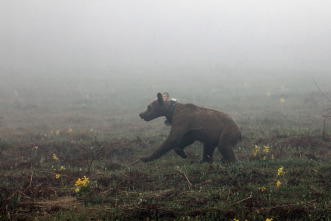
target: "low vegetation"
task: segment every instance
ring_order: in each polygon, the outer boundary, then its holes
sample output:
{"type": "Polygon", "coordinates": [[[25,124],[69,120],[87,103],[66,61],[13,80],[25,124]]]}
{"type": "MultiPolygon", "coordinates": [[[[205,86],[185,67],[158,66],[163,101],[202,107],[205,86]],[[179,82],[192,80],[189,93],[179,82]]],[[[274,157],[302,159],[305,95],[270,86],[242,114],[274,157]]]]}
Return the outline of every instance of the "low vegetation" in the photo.
{"type": "MultiPolygon", "coordinates": [[[[157,160],[147,163],[139,162],[139,157],[147,155],[161,143],[169,132],[169,128],[163,125],[162,120],[151,123],[140,122],[137,114],[146,107],[151,98],[125,101],[121,105],[113,106],[106,102],[102,96],[90,97],[85,96],[81,104],[75,104],[71,106],[62,99],[49,106],[38,105],[24,110],[26,99],[17,94],[13,95],[20,98],[21,105],[2,99],[7,106],[1,106],[0,169],[0,220],[252,220],[331,220],[331,143],[329,139],[330,129],[327,124],[323,130],[323,117],[317,114],[324,106],[319,104],[324,98],[317,93],[305,93],[288,95],[281,93],[275,95],[265,94],[254,97],[247,93],[246,97],[238,98],[238,102],[227,102],[225,97],[221,98],[227,105],[225,110],[235,117],[242,128],[243,140],[236,146],[235,150],[240,162],[231,164],[224,163],[220,154],[216,150],[214,163],[198,163],[202,156],[202,145],[197,142],[186,149],[188,157],[185,161],[172,152],[157,160]],[[125,108],[129,104],[134,106],[132,112],[125,108]],[[106,113],[108,107],[110,112],[106,113]]],[[[214,102],[198,96],[191,98],[201,104],[222,110],[221,106],[212,106],[214,102]]],[[[156,96],[153,90],[151,97],[156,96]]]]}

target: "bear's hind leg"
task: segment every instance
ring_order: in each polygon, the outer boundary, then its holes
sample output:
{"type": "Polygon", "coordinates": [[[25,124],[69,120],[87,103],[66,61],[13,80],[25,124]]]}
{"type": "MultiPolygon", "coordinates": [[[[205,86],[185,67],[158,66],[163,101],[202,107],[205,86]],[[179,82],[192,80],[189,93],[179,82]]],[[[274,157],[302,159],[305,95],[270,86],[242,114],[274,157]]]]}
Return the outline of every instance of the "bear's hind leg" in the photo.
{"type": "Polygon", "coordinates": [[[219,152],[223,155],[225,161],[230,162],[234,162],[238,161],[237,157],[233,149],[233,145],[229,144],[221,144],[223,145],[219,145],[218,148],[219,152]]]}
{"type": "Polygon", "coordinates": [[[212,162],[213,160],[213,156],[215,148],[215,146],[208,143],[204,143],[203,150],[203,160],[202,158],[201,162],[212,162]]]}

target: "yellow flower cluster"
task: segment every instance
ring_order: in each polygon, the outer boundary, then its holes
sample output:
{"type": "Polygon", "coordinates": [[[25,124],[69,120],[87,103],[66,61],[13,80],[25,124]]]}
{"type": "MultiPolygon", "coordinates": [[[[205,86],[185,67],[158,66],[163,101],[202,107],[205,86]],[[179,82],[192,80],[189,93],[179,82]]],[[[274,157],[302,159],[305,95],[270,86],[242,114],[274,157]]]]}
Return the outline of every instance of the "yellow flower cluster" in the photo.
{"type": "MultiPolygon", "coordinates": [[[[270,151],[270,147],[268,146],[263,146],[263,150],[262,150],[264,157],[263,155],[263,160],[266,160],[268,157],[268,155],[270,151]]],[[[261,148],[259,146],[255,145],[254,150],[253,156],[254,158],[257,157],[258,154],[261,148]]],[[[271,159],[275,159],[274,155],[272,153],[271,159]]]]}
{"type": "Polygon", "coordinates": [[[267,158],[267,156],[270,150],[270,147],[266,146],[264,146],[263,153],[265,154],[263,158],[263,160],[266,160],[267,158]]]}
{"type": "Polygon", "coordinates": [[[61,165],[60,167],[60,164],[59,159],[56,154],[53,154],[52,157],[56,162],[56,163],[55,167],[53,164],[52,166],[53,170],[57,172],[56,177],[56,179],[59,179],[61,175],[59,173],[62,171],[66,170],[65,166],[61,165]]]}
{"type": "Polygon", "coordinates": [[[86,187],[89,182],[90,184],[89,177],[88,179],[85,175],[83,178],[78,178],[75,185],[78,186],[85,186],[86,187]]]}
{"type": "Polygon", "coordinates": [[[269,153],[269,151],[270,147],[266,146],[264,146],[264,148],[263,152],[267,154],[269,153]]]}
{"type": "Polygon", "coordinates": [[[79,192],[81,187],[87,187],[89,183],[90,183],[89,178],[88,179],[85,175],[83,178],[78,178],[75,184],[76,188],[75,191],[76,193],[79,192]]]}
{"type": "Polygon", "coordinates": [[[53,154],[52,157],[54,160],[58,161],[60,159],[55,155],[57,154],[53,154]]]}
{"type": "Polygon", "coordinates": [[[259,146],[255,145],[255,151],[253,155],[255,157],[256,157],[258,152],[259,152],[260,148],[259,146]]]}
{"type": "MultiPolygon", "coordinates": [[[[280,178],[282,176],[286,173],[283,171],[284,167],[283,166],[279,168],[277,174],[280,178]]],[[[281,183],[278,179],[277,182],[277,184],[276,184],[278,188],[280,187],[281,183]]]]}
{"type": "Polygon", "coordinates": [[[278,176],[282,176],[286,173],[283,171],[284,167],[283,166],[279,168],[278,171],[278,176]]]}

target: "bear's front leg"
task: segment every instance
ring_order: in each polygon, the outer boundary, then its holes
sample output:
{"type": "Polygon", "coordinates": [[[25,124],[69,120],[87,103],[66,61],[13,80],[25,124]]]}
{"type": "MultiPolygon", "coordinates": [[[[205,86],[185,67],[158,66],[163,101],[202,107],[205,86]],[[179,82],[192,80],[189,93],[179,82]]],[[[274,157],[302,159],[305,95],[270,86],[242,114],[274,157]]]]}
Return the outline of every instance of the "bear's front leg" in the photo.
{"type": "Polygon", "coordinates": [[[181,157],[181,158],[186,159],[187,157],[186,153],[181,149],[176,148],[176,149],[173,150],[181,157]]]}
{"type": "Polygon", "coordinates": [[[187,146],[192,144],[195,140],[189,137],[184,136],[178,143],[176,147],[173,148],[176,153],[181,157],[184,159],[188,158],[187,157],[186,153],[184,152],[184,148],[187,146]]]}
{"type": "Polygon", "coordinates": [[[167,139],[167,140],[163,142],[157,150],[156,150],[151,154],[147,156],[140,158],[141,161],[146,162],[154,160],[159,158],[171,150],[176,144],[177,143],[169,139],[167,139]]]}

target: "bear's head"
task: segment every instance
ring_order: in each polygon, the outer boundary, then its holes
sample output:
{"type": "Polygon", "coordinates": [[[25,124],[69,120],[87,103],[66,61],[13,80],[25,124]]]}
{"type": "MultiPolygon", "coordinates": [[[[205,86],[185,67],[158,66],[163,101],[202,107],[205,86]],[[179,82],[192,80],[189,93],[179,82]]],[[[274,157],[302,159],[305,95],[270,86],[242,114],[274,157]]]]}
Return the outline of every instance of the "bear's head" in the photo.
{"type": "Polygon", "coordinates": [[[140,117],[146,121],[149,121],[159,117],[164,116],[166,115],[169,104],[169,94],[166,92],[162,94],[161,93],[157,93],[157,99],[154,100],[148,105],[147,110],[139,114],[140,117]]]}

